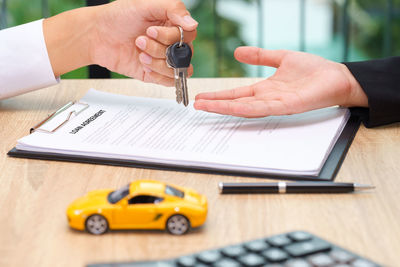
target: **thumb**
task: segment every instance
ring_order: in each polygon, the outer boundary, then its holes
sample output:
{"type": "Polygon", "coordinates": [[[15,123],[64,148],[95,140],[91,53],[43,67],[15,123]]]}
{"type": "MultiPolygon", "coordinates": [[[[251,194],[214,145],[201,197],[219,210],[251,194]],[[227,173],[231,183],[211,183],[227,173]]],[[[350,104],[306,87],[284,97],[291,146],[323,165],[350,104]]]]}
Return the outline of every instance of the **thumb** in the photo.
{"type": "Polygon", "coordinates": [[[168,6],[166,12],[168,19],[170,19],[173,24],[181,26],[185,31],[192,31],[196,29],[198,25],[198,22],[191,17],[189,12],[186,8],[183,2],[179,0],[175,1],[168,1],[168,6]]]}
{"type": "Polygon", "coordinates": [[[256,47],[238,47],[234,53],[235,58],[240,62],[248,64],[257,65],[262,65],[269,66],[277,68],[279,67],[285,55],[286,55],[290,52],[286,50],[271,50],[263,49],[256,47]]]}

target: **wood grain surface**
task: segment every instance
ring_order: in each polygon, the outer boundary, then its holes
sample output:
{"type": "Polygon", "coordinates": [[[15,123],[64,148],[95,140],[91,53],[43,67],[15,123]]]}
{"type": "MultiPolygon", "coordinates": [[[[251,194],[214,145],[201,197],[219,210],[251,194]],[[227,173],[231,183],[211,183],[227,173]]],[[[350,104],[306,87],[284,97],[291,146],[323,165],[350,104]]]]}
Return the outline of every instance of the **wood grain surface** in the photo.
{"type": "MultiPolygon", "coordinates": [[[[372,129],[360,128],[337,177],[337,181],[362,183],[375,185],[376,189],[370,192],[330,195],[220,195],[217,186],[218,182],[261,181],[253,178],[202,174],[95,165],[11,158],[5,154],[16,144],[18,139],[28,134],[29,128],[69,101],[81,98],[89,88],[130,95],[167,98],[174,98],[175,89],[142,83],[131,79],[111,80],[66,80],[55,86],[9,99],[0,101],[0,208],[0,266],[80,266],[97,262],[163,259],[294,230],[306,230],[339,245],[387,266],[400,266],[400,163],[400,124],[372,129]],[[106,188],[118,188],[136,179],[155,179],[193,188],[207,196],[209,203],[209,214],[205,225],[184,236],[173,236],[161,231],[114,231],[101,236],[95,236],[68,228],[65,209],[70,202],[91,190],[106,188]]],[[[246,78],[188,79],[190,99],[198,92],[226,89],[253,83],[258,79],[246,78]]]]}

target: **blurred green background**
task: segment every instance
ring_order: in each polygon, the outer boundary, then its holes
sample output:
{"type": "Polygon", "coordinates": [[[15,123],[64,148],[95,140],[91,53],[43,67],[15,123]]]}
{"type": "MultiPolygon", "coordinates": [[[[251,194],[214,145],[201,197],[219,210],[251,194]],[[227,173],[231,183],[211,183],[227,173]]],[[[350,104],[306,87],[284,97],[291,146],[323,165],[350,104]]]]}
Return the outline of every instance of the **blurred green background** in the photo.
{"type": "MultiPolygon", "coordinates": [[[[397,8],[400,4],[400,0],[183,0],[193,16],[199,22],[198,37],[194,43],[195,51],[192,61],[195,68],[194,77],[213,77],[268,76],[272,74],[274,69],[266,67],[255,67],[240,64],[233,58],[233,51],[237,46],[246,45],[258,46],[273,49],[286,49],[299,50],[317,54],[335,61],[352,61],[383,57],[399,54],[400,46],[400,20],[397,8]]],[[[21,24],[59,13],[71,9],[86,5],[85,0],[0,0],[2,11],[0,21],[3,28],[21,24]]],[[[88,78],[87,67],[65,74],[62,78],[88,78]]],[[[123,77],[113,73],[111,77],[123,77]]]]}

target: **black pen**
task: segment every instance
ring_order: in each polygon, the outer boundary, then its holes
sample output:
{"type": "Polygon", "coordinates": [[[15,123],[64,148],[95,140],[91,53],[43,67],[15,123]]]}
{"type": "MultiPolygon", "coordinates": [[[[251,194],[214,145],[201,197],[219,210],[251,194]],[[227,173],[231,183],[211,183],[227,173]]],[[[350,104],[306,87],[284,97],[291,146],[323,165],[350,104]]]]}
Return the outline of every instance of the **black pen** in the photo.
{"type": "Polygon", "coordinates": [[[374,186],[352,183],[321,182],[288,182],[266,183],[224,183],[220,182],[219,184],[220,194],[244,194],[275,193],[347,193],[356,191],[361,190],[371,189],[375,188],[374,186]]]}

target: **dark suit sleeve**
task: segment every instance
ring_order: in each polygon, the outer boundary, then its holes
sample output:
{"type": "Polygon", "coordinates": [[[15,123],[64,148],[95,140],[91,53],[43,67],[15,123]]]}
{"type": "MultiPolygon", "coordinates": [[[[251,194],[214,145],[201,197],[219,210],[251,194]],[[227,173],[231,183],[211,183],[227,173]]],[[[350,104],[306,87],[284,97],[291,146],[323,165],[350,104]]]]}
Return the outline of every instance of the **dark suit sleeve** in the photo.
{"type": "Polygon", "coordinates": [[[400,121],[400,57],[392,57],[390,58],[359,62],[352,62],[344,63],[357,80],[368,97],[369,108],[352,108],[351,110],[353,114],[360,115],[366,127],[373,127],[392,123],[400,121]]]}

